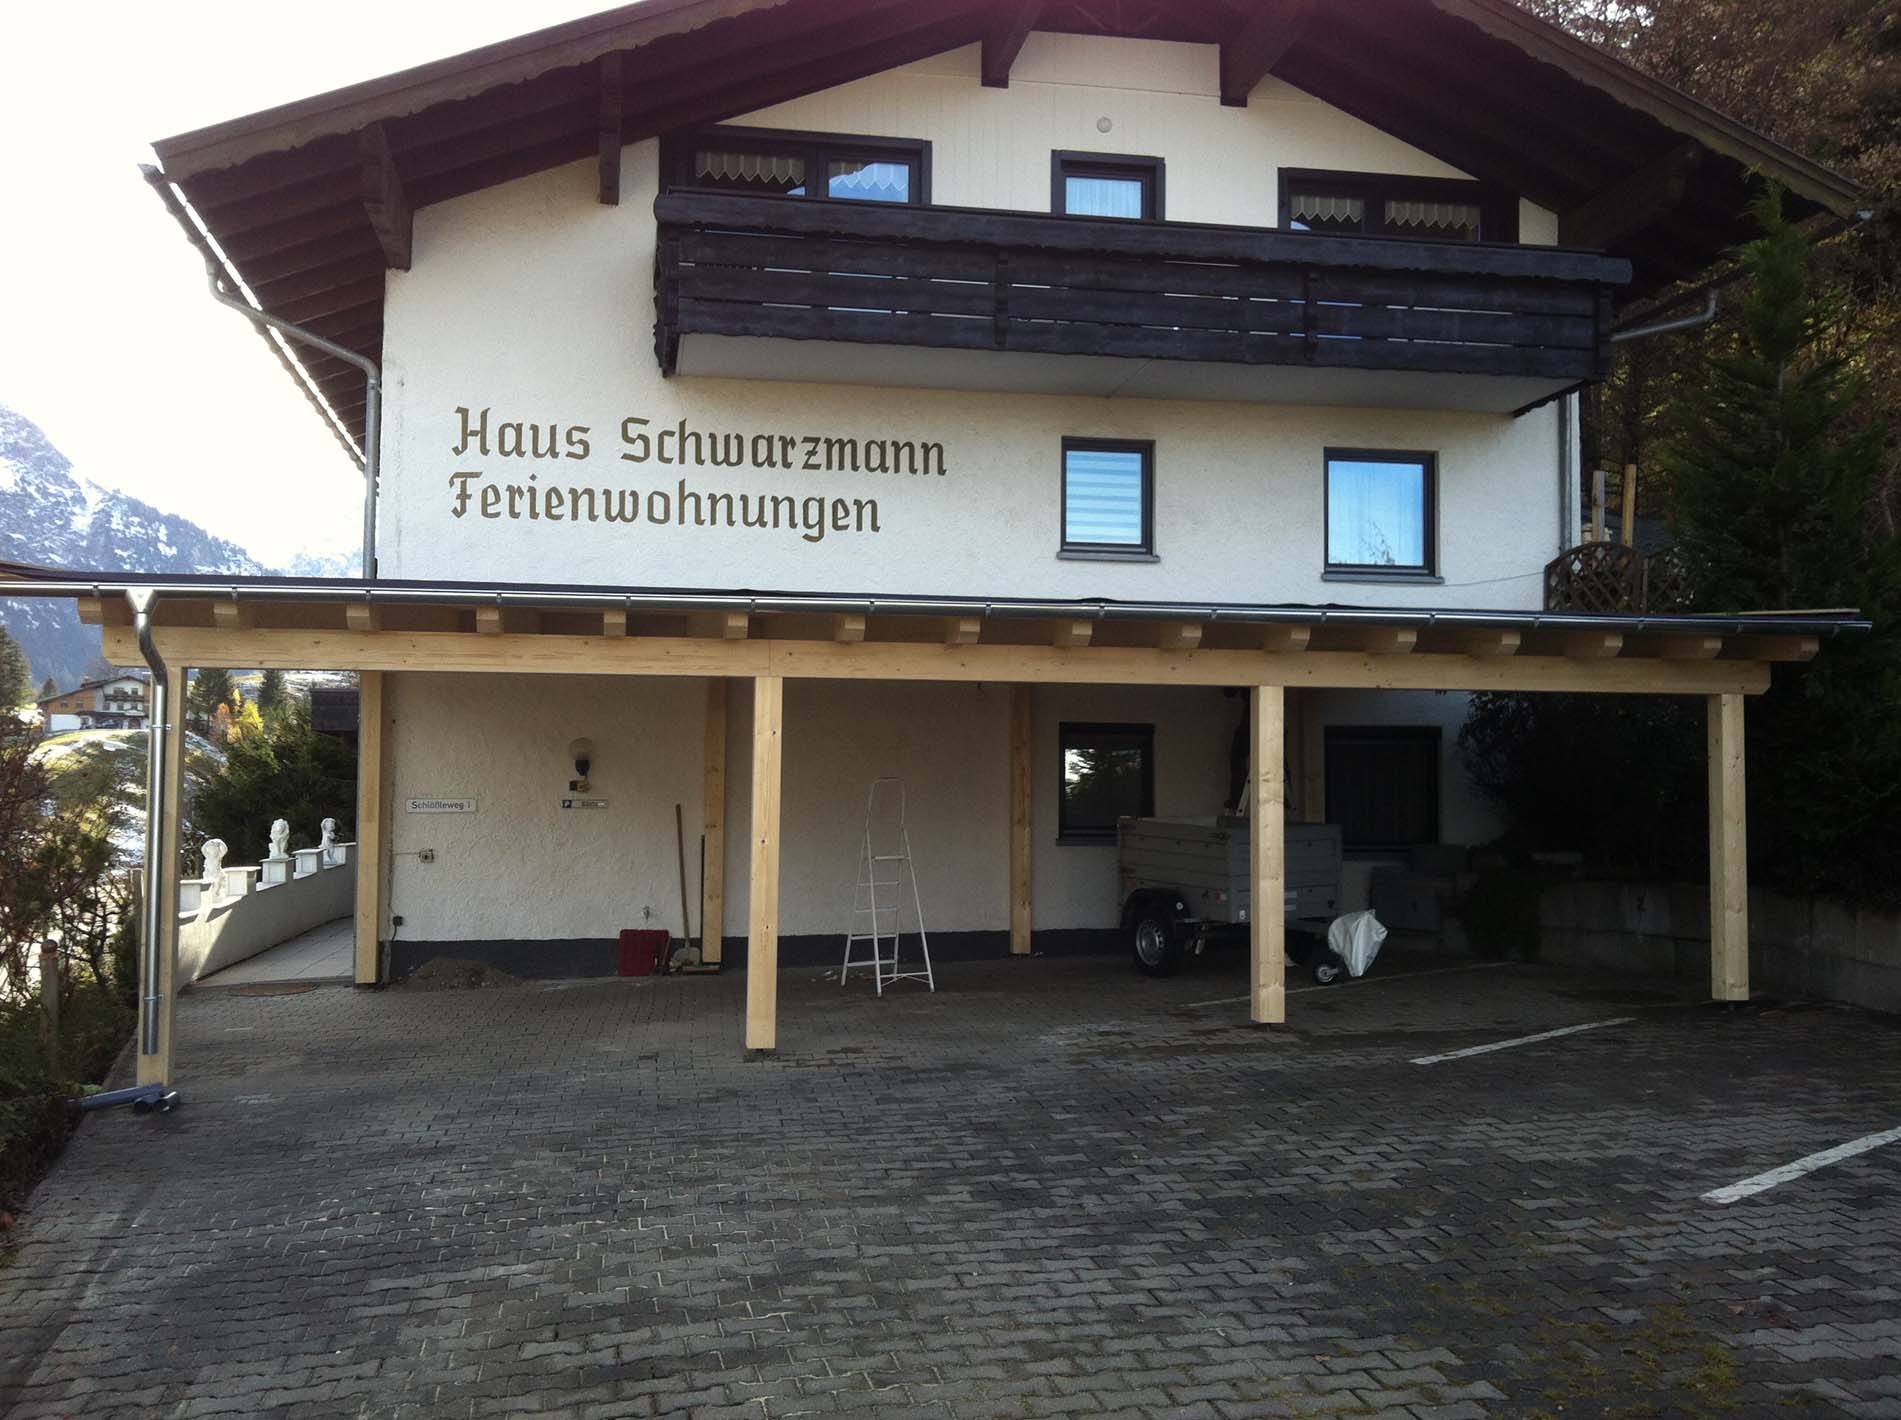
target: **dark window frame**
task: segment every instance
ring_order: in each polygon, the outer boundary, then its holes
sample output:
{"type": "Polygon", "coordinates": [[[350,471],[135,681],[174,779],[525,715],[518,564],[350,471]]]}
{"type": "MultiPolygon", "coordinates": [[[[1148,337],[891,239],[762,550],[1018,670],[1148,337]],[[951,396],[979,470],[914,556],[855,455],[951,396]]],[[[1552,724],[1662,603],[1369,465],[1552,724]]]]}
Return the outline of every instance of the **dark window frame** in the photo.
{"type": "Polygon", "coordinates": [[[1112,559],[1118,557],[1148,561],[1155,560],[1154,502],[1156,473],[1155,441],[1074,436],[1065,436],[1061,441],[1059,460],[1059,553],[1112,559]],[[1092,452],[1133,452],[1142,455],[1142,539],[1140,544],[1080,542],[1070,539],[1068,523],[1068,459],[1071,451],[1092,452]]]}
{"type": "Polygon", "coordinates": [[[1383,203],[1390,198],[1457,201],[1476,204],[1481,212],[1479,242],[1513,244],[1520,242],[1517,195],[1498,186],[1471,179],[1422,178],[1395,174],[1318,169],[1279,168],[1277,222],[1282,230],[1295,230],[1291,218],[1291,194],[1294,186],[1315,187],[1330,193],[1360,197],[1366,206],[1361,234],[1317,232],[1313,235],[1372,236],[1398,240],[1447,241],[1470,245],[1457,239],[1387,233],[1374,223],[1383,221],[1383,203]]]}
{"type": "Polygon", "coordinates": [[[1092,845],[1113,844],[1117,837],[1117,825],[1071,825],[1067,795],[1066,760],[1072,737],[1095,735],[1117,735],[1138,739],[1141,756],[1141,800],[1136,817],[1149,817],[1154,815],[1155,755],[1155,725],[1151,722],[1084,722],[1064,721],[1059,723],[1056,777],[1058,818],[1056,842],[1061,845],[1092,845]]]}
{"type": "Polygon", "coordinates": [[[1439,482],[1437,456],[1435,451],[1341,447],[1327,446],[1322,451],[1323,518],[1321,528],[1323,574],[1351,579],[1430,581],[1439,577],[1439,482]],[[1385,462],[1423,465],[1424,475],[1423,565],[1335,563],[1331,558],[1331,464],[1336,460],[1347,462],[1385,462]]]}
{"type": "Polygon", "coordinates": [[[913,180],[908,203],[891,205],[927,206],[931,201],[931,140],[805,130],[793,130],[733,125],[712,125],[667,133],[661,140],[660,165],[663,191],[678,187],[696,187],[692,169],[694,148],[723,143],[736,148],[795,154],[805,159],[807,192],[802,198],[786,194],[788,200],[840,200],[810,191],[816,181],[825,181],[827,163],[833,159],[868,158],[887,162],[903,156],[913,164],[913,180]]]}
{"type": "Polygon", "coordinates": [[[1416,846],[1441,842],[1444,793],[1444,737],[1440,726],[1402,725],[1325,725],[1323,732],[1323,781],[1327,792],[1328,821],[1341,824],[1343,851],[1357,854],[1389,854],[1416,846]],[[1333,751],[1338,743],[1375,743],[1431,746],[1431,766],[1429,801],[1422,816],[1426,822],[1425,836],[1399,841],[1350,838],[1339,795],[1335,788],[1333,751]]]}
{"type": "Polygon", "coordinates": [[[1051,210],[1052,214],[1086,216],[1098,220],[1157,222],[1165,221],[1165,162],[1158,156],[1101,153],[1072,150],[1053,150],[1051,158],[1051,210]],[[1138,219],[1103,218],[1090,214],[1071,214],[1067,213],[1065,177],[1072,175],[1131,178],[1139,179],[1143,185],[1143,215],[1138,219]]]}

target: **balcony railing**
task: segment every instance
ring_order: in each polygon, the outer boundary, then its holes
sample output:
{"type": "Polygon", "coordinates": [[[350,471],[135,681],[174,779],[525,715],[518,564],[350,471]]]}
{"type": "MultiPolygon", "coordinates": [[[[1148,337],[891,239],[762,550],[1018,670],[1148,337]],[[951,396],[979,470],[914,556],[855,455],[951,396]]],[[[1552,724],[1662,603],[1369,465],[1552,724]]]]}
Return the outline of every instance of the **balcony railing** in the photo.
{"type": "Polygon", "coordinates": [[[677,190],[657,198],[656,345],[663,371],[677,371],[682,337],[697,335],[866,343],[962,350],[1529,377],[1561,384],[1601,378],[1607,365],[1611,289],[1629,278],[1629,263],[1590,252],[1534,246],[1469,244],[947,208],[905,207],[677,190]]]}
{"type": "Polygon", "coordinates": [[[1648,555],[1620,543],[1598,542],[1575,545],[1547,564],[1545,571],[1545,608],[1549,611],[1655,614],[1675,613],[1685,611],[1689,586],[1682,562],[1671,550],[1648,555]]]}

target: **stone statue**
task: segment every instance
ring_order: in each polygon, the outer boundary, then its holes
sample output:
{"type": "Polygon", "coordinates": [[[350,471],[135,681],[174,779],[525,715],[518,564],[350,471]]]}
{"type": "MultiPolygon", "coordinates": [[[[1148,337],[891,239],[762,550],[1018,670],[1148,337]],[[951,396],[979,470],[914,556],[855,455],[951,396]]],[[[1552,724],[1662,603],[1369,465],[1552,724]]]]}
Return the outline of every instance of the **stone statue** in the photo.
{"type": "Polygon", "coordinates": [[[280,818],[273,820],[270,831],[270,859],[279,861],[289,858],[287,848],[290,829],[287,820],[280,818]]]}
{"type": "Polygon", "coordinates": [[[336,845],[337,820],[333,817],[327,817],[321,820],[321,833],[319,847],[327,858],[336,845]]]}
{"type": "Polygon", "coordinates": [[[202,877],[209,882],[208,895],[211,900],[221,899],[224,894],[223,862],[228,850],[224,840],[212,838],[205,841],[201,848],[203,864],[202,877]]]}

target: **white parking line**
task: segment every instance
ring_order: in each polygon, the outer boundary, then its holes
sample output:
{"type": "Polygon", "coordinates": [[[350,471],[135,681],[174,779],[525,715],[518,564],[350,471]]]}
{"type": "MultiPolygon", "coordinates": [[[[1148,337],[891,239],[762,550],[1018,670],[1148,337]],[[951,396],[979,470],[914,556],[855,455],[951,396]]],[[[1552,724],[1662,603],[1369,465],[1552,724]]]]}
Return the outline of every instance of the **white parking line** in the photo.
{"type": "Polygon", "coordinates": [[[1757,1194],[1817,1170],[1888,1144],[1901,1141],[1901,1126],[1859,1138],[1831,1149],[1814,1153],[1790,1163],[1704,1194],[1702,1201],[1726,1204],[1757,1194]]]}
{"type": "MultiPolygon", "coordinates": [[[[1353,978],[1327,985],[1316,984],[1288,989],[1288,995],[1317,990],[1336,991],[1344,987],[1405,981],[1421,977],[1476,970],[1495,969],[1513,964],[1506,962],[1483,962],[1465,965],[1372,977],[1353,978]]],[[[1243,995],[1230,998],[1221,998],[1186,1004],[1174,1009],[1190,1009],[1250,1002],[1251,996],[1243,995]]]]}
{"type": "Polygon", "coordinates": [[[1484,1054],[1607,1027],[1630,1023],[1636,1018],[1622,1017],[1603,1021],[1581,1024],[1444,1053],[1414,1058],[1410,1063],[1423,1066],[1484,1054]]]}

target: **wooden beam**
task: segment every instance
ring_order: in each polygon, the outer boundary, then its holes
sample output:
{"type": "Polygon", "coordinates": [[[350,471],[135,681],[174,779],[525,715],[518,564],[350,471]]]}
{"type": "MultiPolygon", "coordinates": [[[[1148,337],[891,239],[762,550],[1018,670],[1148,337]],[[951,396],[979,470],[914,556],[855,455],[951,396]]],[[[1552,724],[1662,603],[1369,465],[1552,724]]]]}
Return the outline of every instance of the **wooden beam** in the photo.
{"type": "Polygon", "coordinates": [[[1516,629],[1480,628],[1460,632],[1458,638],[1459,647],[1467,655],[1479,657],[1510,656],[1517,654],[1521,647],[1522,633],[1516,629]]]}
{"type": "Polygon", "coordinates": [[[254,605],[233,600],[220,600],[212,603],[213,624],[221,630],[239,630],[253,628],[256,624],[254,605]]]}
{"type": "Polygon", "coordinates": [[[140,996],[157,996],[153,1006],[158,1014],[158,1051],[145,1054],[141,1034],[136,1069],[136,1084],[171,1084],[175,1062],[174,1041],[179,888],[181,853],[179,840],[182,794],[182,767],[185,751],[185,703],[187,676],[184,664],[171,660],[166,678],[167,718],[163,725],[148,711],[151,730],[164,736],[166,767],[160,804],[166,850],[155,874],[147,872],[144,891],[158,894],[160,927],[158,981],[144,980],[142,951],[140,996]]]}
{"type": "Polygon", "coordinates": [[[386,807],[383,769],[385,672],[371,671],[359,675],[359,718],[357,744],[356,889],[354,916],[354,981],[359,985],[374,985],[379,979],[383,894],[382,868],[386,855],[384,832],[386,807]]]}
{"type": "Polygon", "coordinates": [[[746,983],[745,1047],[751,1050],[775,1050],[778,954],[782,743],[784,681],[776,675],[754,678],[751,833],[752,839],[750,905],[746,983]]]}
{"type": "Polygon", "coordinates": [[[1623,654],[1633,656],[1645,656],[1668,660],[1707,660],[1716,658],[1724,649],[1725,639],[1721,636],[1667,635],[1634,635],[1626,637],[1623,654]]]}
{"type": "MultiPolygon", "coordinates": [[[[705,676],[942,681],[1217,686],[1275,684],[1324,688],[1673,694],[1762,693],[1769,685],[1768,666],[1747,660],[1667,661],[1624,657],[1607,661],[1583,661],[1549,655],[1479,658],[1431,653],[1374,657],[1356,652],[1311,651],[1289,654],[1211,649],[1166,653],[1143,647],[1091,647],[1086,654],[1049,646],[990,644],[953,646],[923,643],[766,640],[725,641],[687,637],[473,634],[439,631],[355,632],[306,628],[221,632],[205,627],[160,626],[154,634],[165,658],[189,665],[248,668],[705,676]]],[[[138,664],[139,648],[129,628],[103,629],[104,655],[118,664],[138,664]]]]}
{"type": "Polygon", "coordinates": [[[1354,640],[1358,649],[1366,654],[1377,655],[1398,655],[1411,653],[1416,649],[1418,630],[1410,627],[1377,627],[1356,628],[1354,640]]]}
{"type": "Polygon", "coordinates": [[[1311,639],[1312,629],[1309,625],[1283,625],[1264,625],[1260,630],[1259,644],[1262,650],[1272,653],[1292,653],[1306,651],[1311,639]]]}
{"type": "Polygon", "coordinates": [[[1680,203],[1705,151],[1697,142],[1684,140],[1587,201],[1559,216],[1559,240],[1562,245],[1595,248],[1606,248],[1655,221],[1680,203]]]}
{"type": "Polygon", "coordinates": [[[1079,648],[1088,646],[1092,638],[1094,623],[1084,620],[1067,620],[1056,623],[1052,631],[1052,645],[1059,648],[1079,648]]]}
{"type": "Polygon", "coordinates": [[[834,617],[832,625],[833,631],[833,639],[838,642],[855,643],[865,641],[867,625],[865,616],[856,614],[842,614],[834,617]]]}
{"type": "Polygon", "coordinates": [[[716,964],[722,962],[725,915],[725,822],[728,706],[728,681],[716,677],[707,682],[704,736],[703,830],[701,929],[703,963],[716,964]]]}
{"type": "Polygon", "coordinates": [[[81,597],[76,600],[78,618],[83,624],[103,626],[130,626],[132,618],[130,608],[123,598],[114,596],[105,598],[81,597]]]}
{"type": "Polygon", "coordinates": [[[602,612],[602,632],[603,636],[624,638],[628,633],[628,613],[624,610],[607,610],[602,612]]]}
{"type": "Polygon", "coordinates": [[[983,87],[1008,88],[1010,72],[1042,9],[1042,0],[1006,0],[997,6],[981,41],[980,75],[983,87]]]}
{"type": "Polygon", "coordinates": [[[352,602],[345,604],[345,622],[349,630],[361,632],[380,631],[384,625],[382,608],[367,603],[352,602]]]}
{"type": "Polygon", "coordinates": [[[1158,649],[1174,651],[1193,650],[1198,647],[1202,639],[1204,628],[1201,623],[1191,622],[1160,623],[1156,628],[1155,643],[1158,649]]]}
{"type": "Polygon", "coordinates": [[[1557,640],[1563,655],[1573,659],[1599,660],[1619,657],[1623,646],[1623,634],[1618,632],[1573,632],[1561,635],[1557,640]]]}
{"type": "Polygon", "coordinates": [[[1032,688],[1017,683],[1010,688],[1009,715],[1010,795],[1010,954],[1025,957],[1032,952],[1033,912],[1034,815],[1033,804],[1034,723],[1032,688]]]}
{"type": "Polygon", "coordinates": [[[599,202],[604,205],[618,205],[620,198],[621,160],[623,145],[623,96],[622,55],[614,52],[602,56],[598,62],[599,87],[598,138],[599,202]]]}
{"type": "Polygon", "coordinates": [[[384,124],[374,122],[357,133],[357,147],[361,204],[381,248],[387,268],[407,271],[411,268],[413,247],[413,214],[384,124]]]}
{"type": "Polygon", "coordinates": [[[1268,0],[1219,47],[1219,97],[1223,106],[1245,107],[1250,93],[1302,36],[1315,10],[1314,0],[1268,0]]]}
{"type": "Polygon", "coordinates": [[[1798,662],[1812,660],[1819,653],[1819,639],[1813,637],[1762,635],[1749,635],[1732,638],[1726,644],[1722,653],[1724,657],[1761,662],[1798,662]]]}
{"type": "Polygon", "coordinates": [[[1250,1019],[1257,1024],[1279,1024],[1285,1022],[1285,791],[1284,776],[1285,696],[1280,686],[1262,684],[1251,691],[1251,721],[1249,819],[1250,847],[1250,1019]]]}
{"type": "Polygon", "coordinates": [[[475,608],[476,632],[486,636],[513,635],[518,636],[532,636],[538,634],[540,627],[540,614],[535,609],[491,606],[479,606],[475,608]]]}
{"type": "Polygon", "coordinates": [[[945,644],[952,646],[974,645],[978,642],[981,632],[981,617],[954,617],[945,619],[945,644]]]}
{"type": "Polygon", "coordinates": [[[1712,997],[1719,1001],[1741,1001],[1749,998],[1748,920],[1744,703],[1740,695],[1727,694],[1708,697],[1711,971],[1712,997]]]}
{"type": "Polygon", "coordinates": [[[744,640],[750,635],[751,619],[749,613],[734,611],[689,614],[687,620],[690,633],[697,637],[731,640],[744,640]]]}

